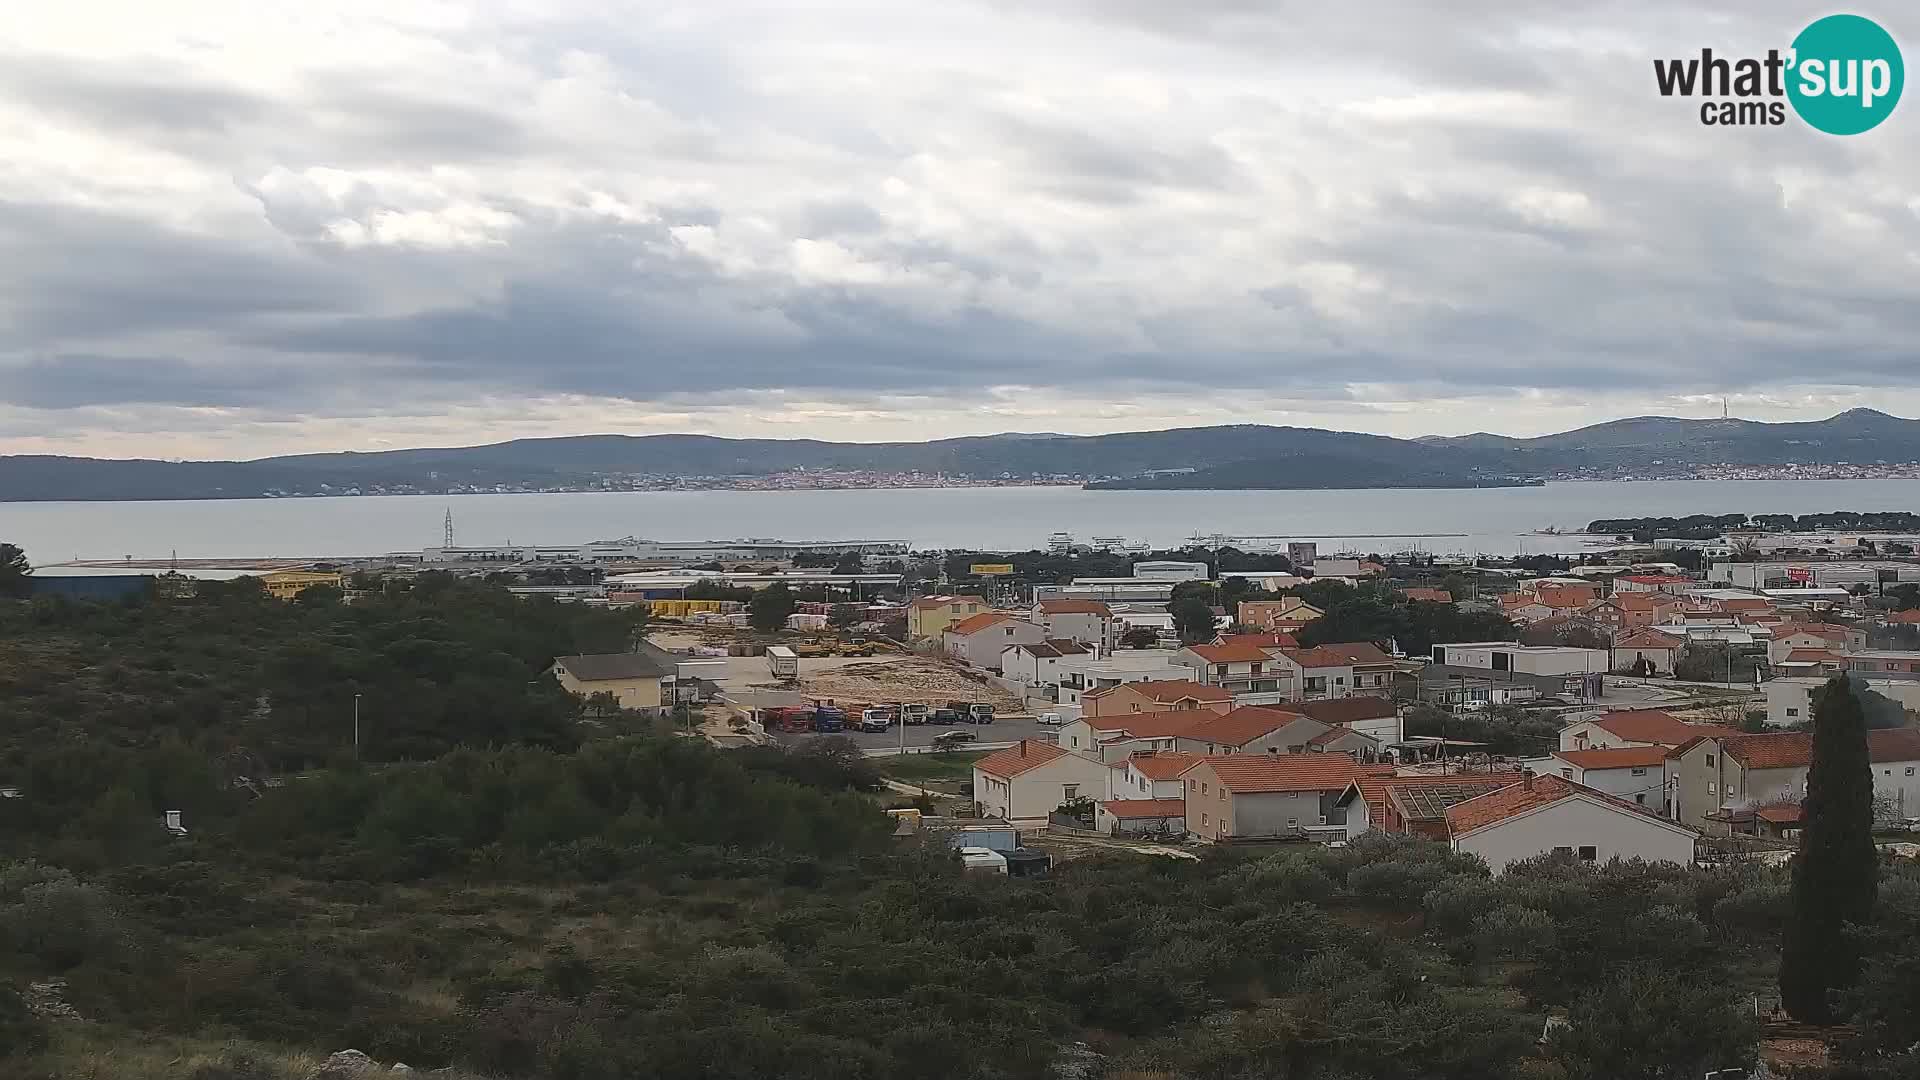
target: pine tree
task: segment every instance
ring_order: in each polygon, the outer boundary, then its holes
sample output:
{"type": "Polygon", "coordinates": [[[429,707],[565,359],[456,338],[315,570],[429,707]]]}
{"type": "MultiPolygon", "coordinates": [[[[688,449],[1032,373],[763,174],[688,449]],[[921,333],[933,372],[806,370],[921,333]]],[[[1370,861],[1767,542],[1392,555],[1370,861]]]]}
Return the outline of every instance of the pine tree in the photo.
{"type": "Polygon", "coordinates": [[[1795,1019],[1813,1023],[1832,1023],[1830,992],[1847,988],[1858,977],[1858,950],[1847,934],[1848,924],[1865,924],[1871,915],[1877,889],[1877,855],[1872,841],[1873,783],[1867,745],[1865,712],[1846,676],[1830,679],[1816,694],[1813,704],[1813,742],[1800,845],[1792,865],[1792,910],[1783,940],[1780,988],[1783,1006],[1795,1019]]]}

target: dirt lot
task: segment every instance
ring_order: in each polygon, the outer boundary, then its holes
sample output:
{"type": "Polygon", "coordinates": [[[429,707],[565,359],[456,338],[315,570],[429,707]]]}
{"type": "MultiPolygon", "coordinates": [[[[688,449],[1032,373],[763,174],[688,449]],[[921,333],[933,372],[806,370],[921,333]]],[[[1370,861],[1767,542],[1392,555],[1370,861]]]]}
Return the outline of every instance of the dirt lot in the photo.
{"type": "Polygon", "coordinates": [[[938,706],[949,700],[992,703],[998,713],[1024,712],[1018,700],[981,676],[970,673],[956,664],[919,656],[893,656],[868,660],[851,660],[834,667],[808,671],[803,668],[798,688],[808,696],[858,702],[923,703],[938,706]]]}

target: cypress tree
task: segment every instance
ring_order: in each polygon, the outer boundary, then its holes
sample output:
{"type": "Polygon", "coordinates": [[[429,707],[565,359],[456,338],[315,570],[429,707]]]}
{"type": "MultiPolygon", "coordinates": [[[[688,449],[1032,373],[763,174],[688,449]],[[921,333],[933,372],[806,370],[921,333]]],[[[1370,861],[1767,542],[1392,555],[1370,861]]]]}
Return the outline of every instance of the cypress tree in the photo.
{"type": "Polygon", "coordinates": [[[1800,844],[1792,863],[1791,915],[1783,938],[1780,989],[1783,1007],[1797,1021],[1831,1024],[1830,992],[1848,988],[1858,975],[1860,958],[1846,926],[1869,921],[1877,888],[1877,856],[1872,839],[1873,787],[1863,708],[1846,676],[1835,676],[1817,691],[1813,703],[1813,741],[1800,844]]]}

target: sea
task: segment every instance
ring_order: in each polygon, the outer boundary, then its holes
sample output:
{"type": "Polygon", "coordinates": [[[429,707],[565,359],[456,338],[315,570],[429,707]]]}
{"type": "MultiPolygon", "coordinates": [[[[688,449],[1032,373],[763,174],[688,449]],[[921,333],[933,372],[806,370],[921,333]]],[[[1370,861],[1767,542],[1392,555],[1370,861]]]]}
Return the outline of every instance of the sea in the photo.
{"type": "Polygon", "coordinates": [[[34,565],[106,559],[311,559],[379,556],[441,544],[447,512],[452,511],[457,544],[567,544],[632,536],[657,540],[723,540],[757,537],[797,540],[863,539],[907,541],[917,549],[1023,550],[1044,547],[1054,532],[1175,548],[1194,536],[1240,537],[1245,546],[1312,540],[1324,551],[1459,555],[1581,552],[1606,539],[1576,533],[1595,518],[1700,514],[1920,510],[1920,479],[1857,480],[1625,481],[1566,482],[1521,488],[1274,491],[1094,491],[1065,487],[489,494],[185,501],[0,503],[0,540],[24,547],[34,565]]]}

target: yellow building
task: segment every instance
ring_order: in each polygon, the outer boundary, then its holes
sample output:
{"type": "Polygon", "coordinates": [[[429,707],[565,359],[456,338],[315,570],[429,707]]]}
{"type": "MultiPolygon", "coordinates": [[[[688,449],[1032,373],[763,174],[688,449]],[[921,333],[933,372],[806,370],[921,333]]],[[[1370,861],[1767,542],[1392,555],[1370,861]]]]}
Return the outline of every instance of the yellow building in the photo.
{"type": "Polygon", "coordinates": [[[941,639],[948,628],[954,624],[991,609],[983,598],[975,595],[943,595],[921,597],[914,600],[909,607],[907,633],[909,639],[928,638],[941,639]]]}
{"type": "Polygon", "coordinates": [[[672,655],[643,642],[640,651],[627,653],[583,655],[556,657],[551,670],[562,687],[576,696],[584,699],[607,693],[621,709],[658,713],[667,703],[667,693],[663,685],[674,681],[677,668],[672,655]]]}
{"type": "Polygon", "coordinates": [[[307,589],[318,586],[344,587],[344,576],[338,572],[286,570],[267,573],[260,578],[263,586],[270,595],[280,600],[291,600],[307,589]]]}

